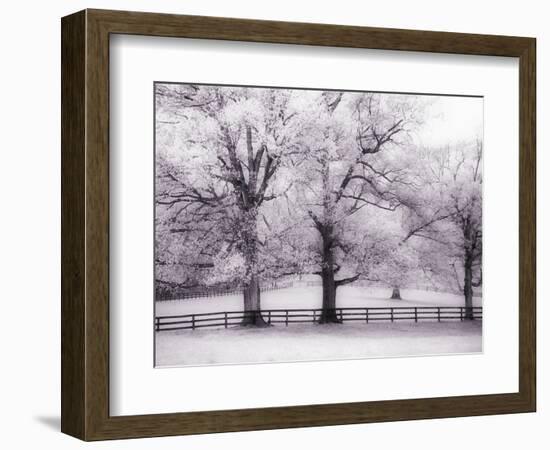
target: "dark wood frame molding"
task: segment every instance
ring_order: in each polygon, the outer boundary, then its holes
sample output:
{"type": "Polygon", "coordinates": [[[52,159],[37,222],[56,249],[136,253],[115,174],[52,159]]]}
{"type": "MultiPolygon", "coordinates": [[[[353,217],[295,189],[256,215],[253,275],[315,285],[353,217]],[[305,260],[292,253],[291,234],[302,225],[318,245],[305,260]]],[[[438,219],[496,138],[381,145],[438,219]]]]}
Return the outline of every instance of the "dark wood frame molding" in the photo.
{"type": "Polygon", "coordinates": [[[85,440],[95,440],[345,424],[525,412],[536,411],[536,249],[536,123],[535,110],[536,40],[532,38],[344,26],[99,10],[87,10],[62,18],[62,380],[62,431],[85,440]],[[109,42],[109,35],[115,33],[141,35],[377,49],[515,57],[519,58],[520,99],[519,104],[520,130],[518,147],[520,160],[519,225],[519,392],[502,394],[280,407],[253,409],[130,416],[109,416],[109,407],[109,42]]]}

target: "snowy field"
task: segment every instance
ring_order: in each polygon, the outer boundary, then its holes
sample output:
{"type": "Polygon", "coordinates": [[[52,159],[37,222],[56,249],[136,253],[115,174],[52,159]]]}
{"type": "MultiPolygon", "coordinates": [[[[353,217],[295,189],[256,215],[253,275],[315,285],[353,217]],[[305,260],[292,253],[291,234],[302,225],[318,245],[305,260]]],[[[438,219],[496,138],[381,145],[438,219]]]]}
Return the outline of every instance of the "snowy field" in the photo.
{"type": "MultiPolygon", "coordinates": [[[[405,289],[401,290],[402,300],[390,300],[391,289],[377,288],[367,288],[348,286],[341,286],[337,292],[337,307],[384,307],[445,306],[464,306],[464,297],[460,295],[405,289]]],[[[205,298],[156,302],[156,316],[232,311],[243,311],[243,300],[242,295],[233,295],[205,298]]],[[[322,288],[318,287],[298,287],[262,292],[261,301],[262,309],[310,308],[321,308],[322,294],[322,288]]],[[[482,306],[481,297],[474,297],[474,306],[482,306]]]]}
{"type": "MultiPolygon", "coordinates": [[[[482,351],[482,322],[435,322],[366,323],[352,323],[324,325],[310,324],[294,324],[287,327],[279,325],[261,329],[245,328],[184,330],[156,332],[156,366],[170,366],[303,361],[452,354],[474,353],[482,351]]],[[[402,289],[403,300],[389,300],[391,290],[345,286],[338,289],[337,303],[339,307],[436,306],[463,306],[463,297],[459,295],[402,289]]],[[[156,316],[242,310],[242,296],[222,296],[192,300],[157,302],[156,316]]],[[[321,287],[315,287],[284,289],[262,293],[262,307],[266,309],[299,308],[321,308],[321,287]]],[[[481,298],[475,297],[473,306],[481,306],[481,298]]]]}
{"type": "Polygon", "coordinates": [[[287,327],[274,326],[262,329],[244,328],[165,332],[157,333],[157,349],[156,358],[157,366],[201,365],[218,364],[325,360],[428,355],[455,353],[473,353],[482,351],[481,322],[416,323],[336,324],[325,325],[299,324],[287,327]]]}

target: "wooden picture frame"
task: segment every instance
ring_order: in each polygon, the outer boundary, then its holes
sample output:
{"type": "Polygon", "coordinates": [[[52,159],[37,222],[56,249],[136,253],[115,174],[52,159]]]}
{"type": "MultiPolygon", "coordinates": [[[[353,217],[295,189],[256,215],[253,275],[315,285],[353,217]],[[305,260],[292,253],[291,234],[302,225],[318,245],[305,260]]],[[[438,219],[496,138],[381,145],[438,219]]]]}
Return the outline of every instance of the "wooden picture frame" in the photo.
{"type": "Polygon", "coordinates": [[[62,432],[86,440],[115,439],[360,423],[526,412],[535,411],[536,399],[536,212],[535,109],[536,42],[534,38],[513,37],[252,20],[99,10],[87,10],[62,18],[62,366],[62,432]],[[126,416],[109,416],[109,38],[110,34],[124,34],[357,48],[512,57],[519,57],[519,159],[520,175],[519,208],[519,391],[514,393],[281,407],[126,416]]]}

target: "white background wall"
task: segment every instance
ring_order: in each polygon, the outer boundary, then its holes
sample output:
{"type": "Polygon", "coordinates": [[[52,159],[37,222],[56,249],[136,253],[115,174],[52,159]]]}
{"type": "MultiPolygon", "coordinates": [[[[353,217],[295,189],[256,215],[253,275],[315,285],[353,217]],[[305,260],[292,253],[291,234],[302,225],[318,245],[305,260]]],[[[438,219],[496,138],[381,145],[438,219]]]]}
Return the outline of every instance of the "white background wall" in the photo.
{"type": "Polygon", "coordinates": [[[154,1],[105,0],[32,2],[5,2],[0,17],[1,48],[0,143],[0,187],[2,206],[0,225],[0,344],[2,348],[2,367],[0,371],[0,443],[5,448],[78,448],[85,444],[59,433],[60,318],[60,17],[86,7],[225,16],[480,33],[533,36],[538,38],[538,230],[538,277],[538,346],[539,412],[531,414],[391,423],[138,440],[92,444],[97,448],[278,448],[282,447],[353,448],[463,449],[468,448],[547,448],[550,398],[548,386],[548,328],[543,328],[550,315],[544,300],[549,294],[548,269],[549,239],[544,230],[550,227],[550,215],[543,207],[550,193],[550,156],[544,151],[549,145],[550,134],[545,126],[550,119],[550,89],[545,82],[550,76],[550,31],[545,2],[525,0],[520,2],[464,0],[458,2],[393,0],[384,2],[341,0],[334,2],[283,0],[267,2],[248,2],[244,0],[154,1]]]}

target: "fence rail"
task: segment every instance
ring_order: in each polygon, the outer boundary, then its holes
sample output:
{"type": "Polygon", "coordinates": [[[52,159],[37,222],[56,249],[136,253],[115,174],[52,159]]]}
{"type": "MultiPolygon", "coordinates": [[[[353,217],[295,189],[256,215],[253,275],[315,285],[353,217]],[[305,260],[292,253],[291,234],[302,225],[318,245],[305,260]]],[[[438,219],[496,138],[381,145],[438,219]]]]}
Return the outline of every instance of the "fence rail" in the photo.
{"type": "MultiPolygon", "coordinates": [[[[155,331],[168,331],[211,327],[224,328],[239,326],[244,319],[260,314],[266,323],[271,324],[282,324],[287,325],[297,323],[317,323],[322,315],[324,309],[272,309],[257,311],[229,311],[180,315],[159,316],[155,318],[155,331]]],[[[383,321],[387,322],[408,321],[414,322],[427,321],[437,322],[473,320],[482,320],[482,307],[465,307],[435,306],[433,307],[368,307],[336,308],[330,311],[342,322],[360,322],[367,323],[383,321]]]]}
{"type": "MultiPolygon", "coordinates": [[[[209,298],[234,295],[240,295],[244,292],[242,287],[236,286],[238,287],[224,288],[212,288],[190,289],[178,292],[157,292],[155,296],[155,300],[160,302],[167,301],[172,301],[205,298],[209,298]]],[[[276,283],[268,283],[261,286],[260,291],[264,292],[289,288],[294,286],[292,282],[280,282],[276,283]]]]}

